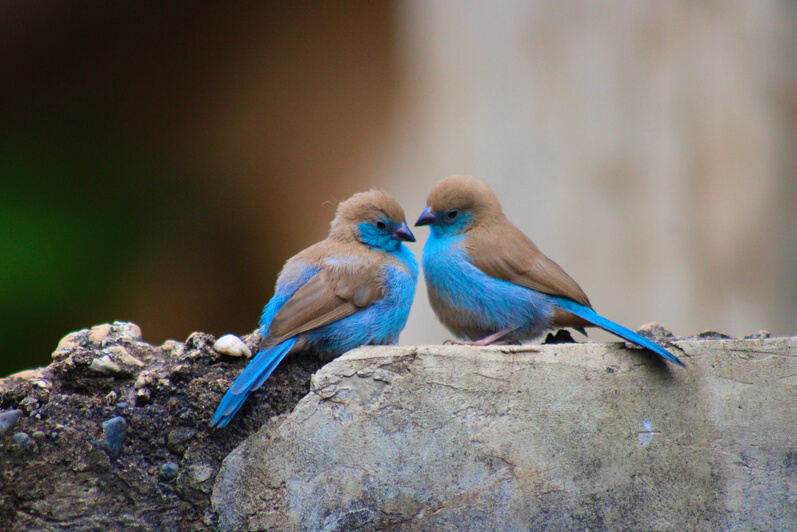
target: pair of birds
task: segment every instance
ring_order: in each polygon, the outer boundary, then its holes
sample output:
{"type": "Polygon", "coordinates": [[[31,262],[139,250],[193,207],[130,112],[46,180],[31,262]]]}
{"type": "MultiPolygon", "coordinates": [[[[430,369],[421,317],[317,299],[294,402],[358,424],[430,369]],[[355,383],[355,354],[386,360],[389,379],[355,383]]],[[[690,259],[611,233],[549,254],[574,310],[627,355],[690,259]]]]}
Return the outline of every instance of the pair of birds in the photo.
{"type": "MultiPolygon", "coordinates": [[[[212,426],[224,427],[243,405],[249,393],[259,388],[287,355],[312,347],[323,353],[337,355],[361,345],[394,345],[405,325],[413,302],[418,274],[417,260],[403,242],[415,242],[400,205],[386,192],[373,190],[355,195],[339,204],[327,238],[289,259],[277,279],[275,294],[265,308],[260,323],[263,336],[258,354],[234,382],[221,401],[211,421],[212,426]]],[[[430,235],[423,250],[422,263],[430,302],[438,318],[455,336],[469,340],[459,344],[484,345],[499,342],[518,343],[535,338],[551,328],[571,327],[584,332],[584,327],[596,326],[650,350],[675,364],[684,365],[679,359],[654,342],[595,313],[582,289],[561,267],[541,253],[534,243],[507,219],[495,194],[486,184],[471,177],[453,176],[440,181],[429,193],[426,206],[415,226],[429,225],[430,235]]]]}

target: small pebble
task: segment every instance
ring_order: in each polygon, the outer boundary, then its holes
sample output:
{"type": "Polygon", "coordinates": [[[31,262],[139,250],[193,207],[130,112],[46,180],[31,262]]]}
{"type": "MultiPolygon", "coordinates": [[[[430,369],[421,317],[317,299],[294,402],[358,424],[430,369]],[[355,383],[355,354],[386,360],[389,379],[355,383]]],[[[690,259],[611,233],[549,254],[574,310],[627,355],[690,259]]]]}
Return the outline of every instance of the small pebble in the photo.
{"type": "Polygon", "coordinates": [[[142,333],[140,327],[136,324],[132,322],[124,322],[116,321],[112,324],[121,337],[127,337],[131,338],[135,340],[140,340],[142,337],[142,333]]]}
{"type": "Polygon", "coordinates": [[[137,390],[145,387],[151,384],[154,379],[150,372],[145,370],[140,373],[139,374],[134,384],[134,388],[137,390]]]}
{"type": "Polygon", "coordinates": [[[1,437],[8,433],[16,424],[23,414],[22,410],[14,409],[0,414],[0,437],[1,437]]]}
{"type": "Polygon", "coordinates": [[[214,469],[212,466],[205,464],[198,464],[190,467],[190,472],[191,476],[196,483],[201,483],[206,481],[213,475],[214,469]]]}
{"type": "Polygon", "coordinates": [[[185,449],[190,441],[200,432],[196,429],[191,427],[177,427],[168,433],[166,447],[173,452],[178,453],[182,453],[185,449]]]}
{"type": "Polygon", "coordinates": [[[124,347],[116,345],[117,346],[112,346],[102,350],[109,355],[115,360],[120,362],[125,365],[142,367],[146,364],[131,355],[124,347]]]}
{"type": "Polygon", "coordinates": [[[44,439],[46,436],[46,434],[44,432],[40,431],[35,431],[34,433],[33,431],[32,437],[33,439],[38,440],[44,439]]]}
{"type": "Polygon", "coordinates": [[[63,337],[59,342],[56,348],[56,351],[65,350],[72,350],[80,345],[80,339],[81,331],[76,331],[78,332],[73,332],[63,337]]]}
{"type": "Polygon", "coordinates": [[[109,355],[103,355],[102,357],[93,359],[89,367],[90,370],[104,374],[116,374],[121,371],[121,367],[111,359],[109,355]]]}
{"type": "Polygon", "coordinates": [[[89,342],[98,345],[107,337],[111,330],[111,324],[106,323],[92,327],[91,331],[88,338],[89,342]]]}
{"type": "Polygon", "coordinates": [[[127,408],[129,405],[129,403],[125,402],[120,402],[116,404],[117,408],[127,408]]]}
{"type": "Polygon", "coordinates": [[[126,436],[127,424],[123,417],[117,416],[102,423],[102,427],[105,434],[105,445],[109,455],[113,459],[118,458],[121,453],[124,440],[126,436]]]}
{"type": "Polygon", "coordinates": [[[167,340],[161,347],[164,353],[167,353],[175,357],[179,357],[183,354],[185,347],[182,343],[172,340],[167,340]]]}
{"type": "Polygon", "coordinates": [[[179,470],[178,464],[174,462],[166,462],[161,466],[159,476],[162,480],[166,480],[166,481],[174,479],[177,475],[179,470]]]}
{"type": "Polygon", "coordinates": [[[705,330],[698,334],[696,338],[701,340],[705,340],[712,339],[710,340],[719,339],[731,339],[732,337],[724,333],[713,330],[705,330]]]}
{"type": "Polygon", "coordinates": [[[651,322],[641,326],[636,332],[644,337],[651,339],[674,339],[674,336],[671,330],[657,322],[651,322]]]}
{"type": "Polygon", "coordinates": [[[27,447],[31,442],[31,437],[27,433],[23,432],[18,432],[13,435],[13,440],[22,447],[27,447]]]}
{"type": "Polygon", "coordinates": [[[214,343],[213,348],[218,352],[230,356],[237,357],[244,356],[247,358],[252,358],[251,350],[243,342],[240,338],[232,334],[228,334],[221,337],[214,343]]]}
{"type": "Polygon", "coordinates": [[[208,345],[210,340],[214,338],[210,335],[199,332],[192,332],[186,340],[185,344],[185,348],[191,350],[198,350],[200,351],[208,345]]]}
{"type": "Polygon", "coordinates": [[[37,397],[32,395],[29,395],[20,401],[19,405],[25,409],[32,413],[40,408],[40,403],[37,397]]]}

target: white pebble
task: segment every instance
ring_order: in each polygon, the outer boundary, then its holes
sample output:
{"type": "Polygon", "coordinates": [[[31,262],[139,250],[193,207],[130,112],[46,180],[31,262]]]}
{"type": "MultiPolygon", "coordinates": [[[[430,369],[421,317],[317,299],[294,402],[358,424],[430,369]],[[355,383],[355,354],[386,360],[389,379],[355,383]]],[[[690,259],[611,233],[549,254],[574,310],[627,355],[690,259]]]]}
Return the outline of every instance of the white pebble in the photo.
{"type": "Polygon", "coordinates": [[[221,337],[214,343],[213,348],[218,352],[230,356],[238,357],[243,356],[250,359],[252,355],[250,350],[239,337],[229,334],[221,337]]]}

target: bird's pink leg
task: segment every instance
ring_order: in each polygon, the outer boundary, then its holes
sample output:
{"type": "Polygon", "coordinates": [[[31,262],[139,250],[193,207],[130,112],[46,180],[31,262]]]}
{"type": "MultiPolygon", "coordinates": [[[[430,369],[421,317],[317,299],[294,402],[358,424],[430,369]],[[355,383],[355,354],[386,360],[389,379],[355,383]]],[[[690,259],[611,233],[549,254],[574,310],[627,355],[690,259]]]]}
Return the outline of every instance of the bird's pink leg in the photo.
{"type": "Polygon", "coordinates": [[[490,335],[480,340],[474,341],[470,341],[448,340],[444,343],[453,345],[474,346],[481,346],[505,344],[507,342],[499,341],[501,338],[515,329],[509,328],[508,329],[504,329],[490,335]]]}

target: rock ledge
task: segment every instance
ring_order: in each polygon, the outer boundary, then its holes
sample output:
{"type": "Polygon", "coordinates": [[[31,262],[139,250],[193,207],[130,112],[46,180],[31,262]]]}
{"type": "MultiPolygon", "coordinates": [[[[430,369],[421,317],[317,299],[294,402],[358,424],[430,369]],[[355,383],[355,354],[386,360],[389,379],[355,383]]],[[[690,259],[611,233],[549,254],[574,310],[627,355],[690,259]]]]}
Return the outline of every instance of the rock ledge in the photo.
{"type": "MultiPolygon", "coordinates": [[[[311,354],[286,360],[225,430],[210,430],[207,424],[219,399],[249,360],[216,352],[212,335],[194,333],[185,341],[149,346],[134,323],[115,322],[73,333],[61,340],[51,365],[0,380],[0,518],[5,530],[364,530],[797,529],[797,338],[770,338],[764,333],[740,341],[709,332],[678,342],[653,327],[646,332],[670,343],[688,365],[684,370],[620,343],[478,348],[443,346],[359,348],[327,364],[311,354]]],[[[254,333],[241,339],[250,351],[259,343],[254,333]]]]}
{"type": "Polygon", "coordinates": [[[224,462],[214,487],[213,502],[223,530],[577,530],[634,529],[657,530],[796,529],[797,519],[797,338],[674,341],[688,367],[683,370],[640,351],[624,349],[622,344],[571,344],[517,347],[468,348],[448,346],[359,348],[325,366],[313,378],[311,391],[290,414],[276,420],[239,446],[224,462]]]}

